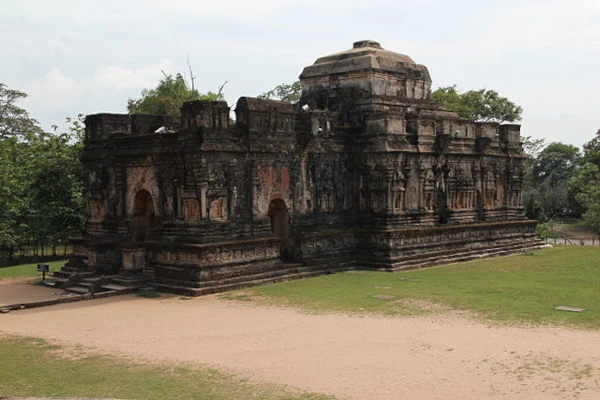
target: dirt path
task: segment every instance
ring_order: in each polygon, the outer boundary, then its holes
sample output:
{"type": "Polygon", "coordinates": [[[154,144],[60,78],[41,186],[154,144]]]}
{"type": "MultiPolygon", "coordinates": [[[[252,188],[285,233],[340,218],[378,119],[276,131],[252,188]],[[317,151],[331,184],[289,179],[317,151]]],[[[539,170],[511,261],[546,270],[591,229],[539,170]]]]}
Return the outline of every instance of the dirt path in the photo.
{"type": "Polygon", "coordinates": [[[257,307],[208,297],[184,300],[177,297],[146,299],[129,296],[13,312],[0,317],[0,333],[28,335],[58,340],[67,345],[83,345],[98,353],[125,355],[144,360],[201,363],[229,369],[256,380],[288,385],[308,390],[333,394],[346,399],[482,399],[526,399],[571,398],[595,399],[600,397],[600,333],[554,328],[533,328],[489,327],[459,315],[430,318],[392,318],[356,317],[341,315],[304,315],[293,310],[257,307]]]}
{"type": "Polygon", "coordinates": [[[581,240],[590,241],[594,238],[598,240],[597,236],[595,232],[589,228],[584,226],[564,226],[560,225],[553,228],[557,233],[568,238],[572,240],[581,240]]]}
{"type": "Polygon", "coordinates": [[[5,279],[0,282],[0,307],[7,305],[30,302],[54,299],[65,291],[41,285],[32,285],[33,279],[5,279]]]}

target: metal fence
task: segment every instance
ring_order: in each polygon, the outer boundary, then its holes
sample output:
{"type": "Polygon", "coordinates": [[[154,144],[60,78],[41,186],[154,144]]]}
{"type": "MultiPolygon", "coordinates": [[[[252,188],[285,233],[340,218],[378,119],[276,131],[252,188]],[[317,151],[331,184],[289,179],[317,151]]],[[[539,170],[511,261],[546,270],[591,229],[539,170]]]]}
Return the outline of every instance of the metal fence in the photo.
{"type": "Polygon", "coordinates": [[[70,244],[60,243],[33,242],[22,244],[9,250],[0,251],[0,267],[14,265],[39,262],[40,261],[48,261],[65,259],[69,257],[72,252],[72,247],[70,244]]]}
{"type": "Polygon", "coordinates": [[[549,238],[547,236],[544,241],[549,244],[577,245],[586,246],[593,246],[597,245],[600,246],[600,239],[598,236],[584,239],[577,239],[569,238],[562,236],[557,237],[549,238]]]}

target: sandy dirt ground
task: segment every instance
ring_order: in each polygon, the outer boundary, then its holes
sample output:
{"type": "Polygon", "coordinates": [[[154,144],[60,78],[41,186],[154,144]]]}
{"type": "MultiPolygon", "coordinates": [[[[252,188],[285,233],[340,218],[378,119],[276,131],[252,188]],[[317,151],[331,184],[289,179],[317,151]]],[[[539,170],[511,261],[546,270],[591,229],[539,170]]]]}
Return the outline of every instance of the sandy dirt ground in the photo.
{"type": "Polygon", "coordinates": [[[55,299],[57,296],[61,296],[66,293],[62,290],[41,285],[31,285],[32,279],[7,279],[0,281],[0,307],[8,305],[38,301],[55,299]]]}
{"type": "Polygon", "coordinates": [[[594,231],[584,226],[558,226],[554,228],[557,233],[566,237],[572,240],[580,240],[591,241],[594,237],[597,244],[598,238],[594,231]]]}
{"type": "Polygon", "coordinates": [[[267,382],[335,395],[343,399],[600,399],[600,333],[559,328],[490,327],[458,313],[426,318],[387,318],[341,315],[306,315],[290,309],[271,308],[207,297],[187,300],[175,296],[148,299],[131,296],[113,298],[80,302],[0,314],[0,334],[28,335],[53,340],[70,347],[82,346],[91,353],[124,356],[142,361],[204,364],[234,372],[259,382],[267,382]]]}

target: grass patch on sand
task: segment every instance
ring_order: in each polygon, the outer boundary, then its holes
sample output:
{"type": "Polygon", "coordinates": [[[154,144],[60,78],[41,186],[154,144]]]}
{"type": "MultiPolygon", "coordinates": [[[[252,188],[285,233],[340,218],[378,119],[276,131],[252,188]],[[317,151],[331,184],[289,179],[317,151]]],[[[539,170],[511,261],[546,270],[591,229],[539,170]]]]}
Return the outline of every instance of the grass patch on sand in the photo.
{"type": "MultiPolygon", "coordinates": [[[[6,279],[24,279],[31,278],[31,280],[35,280],[37,277],[41,281],[42,273],[37,271],[37,263],[30,264],[25,264],[14,266],[4,267],[0,268],[0,281],[6,279]]],[[[46,277],[49,278],[53,272],[60,269],[66,262],[66,259],[61,261],[56,261],[43,263],[49,265],[50,271],[46,273],[46,277]]]]}
{"type": "Polygon", "coordinates": [[[99,356],[62,357],[58,355],[63,350],[38,339],[0,336],[0,364],[6,367],[0,369],[0,395],[11,397],[58,397],[144,399],[304,399],[332,399],[332,397],[311,393],[299,392],[273,385],[252,383],[235,375],[208,368],[167,365],[143,365],[111,357],[99,356]]]}
{"type": "Polygon", "coordinates": [[[138,297],[148,298],[152,299],[153,298],[158,298],[162,296],[158,293],[152,288],[145,288],[135,292],[138,297]]]}
{"type": "Polygon", "coordinates": [[[565,325],[591,329],[600,329],[600,247],[582,246],[560,246],[524,255],[484,259],[470,262],[396,273],[354,271],[245,289],[241,291],[222,294],[220,298],[249,301],[264,304],[296,307],[307,312],[325,313],[329,312],[372,313],[387,315],[418,315],[442,313],[452,309],[471,312],[487,320],[505,323],[565,325]],[[558,306],[585,308],[585,312],[577,313],[554,310],[558,306]]]}

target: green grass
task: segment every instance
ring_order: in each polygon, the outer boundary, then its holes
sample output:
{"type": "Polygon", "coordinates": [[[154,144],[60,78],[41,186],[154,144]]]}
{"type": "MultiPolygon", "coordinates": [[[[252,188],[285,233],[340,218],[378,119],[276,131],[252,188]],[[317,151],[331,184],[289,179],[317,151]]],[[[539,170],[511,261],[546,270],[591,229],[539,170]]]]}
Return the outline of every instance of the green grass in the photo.
{"type": "Polygon", "coordinates": [[[153,289],[151,288],[149,289],[142,289],[138,291],[137,291],[136,295],[139,297],[148,298],[157,298],[162,296],[153,289]]]}
{"type": "Polygon", "coordinates": [[[0,396],[17,397],[77,397],[139,399],[306,399],[331,399],[332,397],[312,393],[294,392],[290,389],[271,385],[251,383],[237,376],[206,368],[168,365],[143,365],[115,358],[97,356],[74,359],[61,358],[55,351],[61,349],[37,339],[9,337],[0,337],[0,385],[0,396]]]}
{"type": "MultiPolygon", "coordinates": [[[[0,280],[5,279],[28,278],[37,278],[41,279],[42,273],[37,271],[37,262],[32,264],[26,264],[14,266],[0,268],[0,280]]],[[[46,277],[49,277],[52,273],[54,271],[58,270],[65,264],[66,260],[61,261],[56,261],[44,263],[50,265],[50,272],[46,273],[46,277]]]]}
{"type": "Polygon", "coordinates": [[[331,312],[354,313],[371,313],[387,315],[419,315],[446,312],[450,309],[469,311],[486,320],[505,323],[566,325],[600,330],[600,247],[566,246],[536,252],[532,254],[488,259],[433,268],[395,273],[354,271],[252,288],[220,295],[224,298],[295,307],[307,312],[326,313],[331,312]],[[554,310],[558,306],[586,308],[581,314],[554,310]],[[394,297],[390,299],[373,298],[376,293],[394,297]]]}

